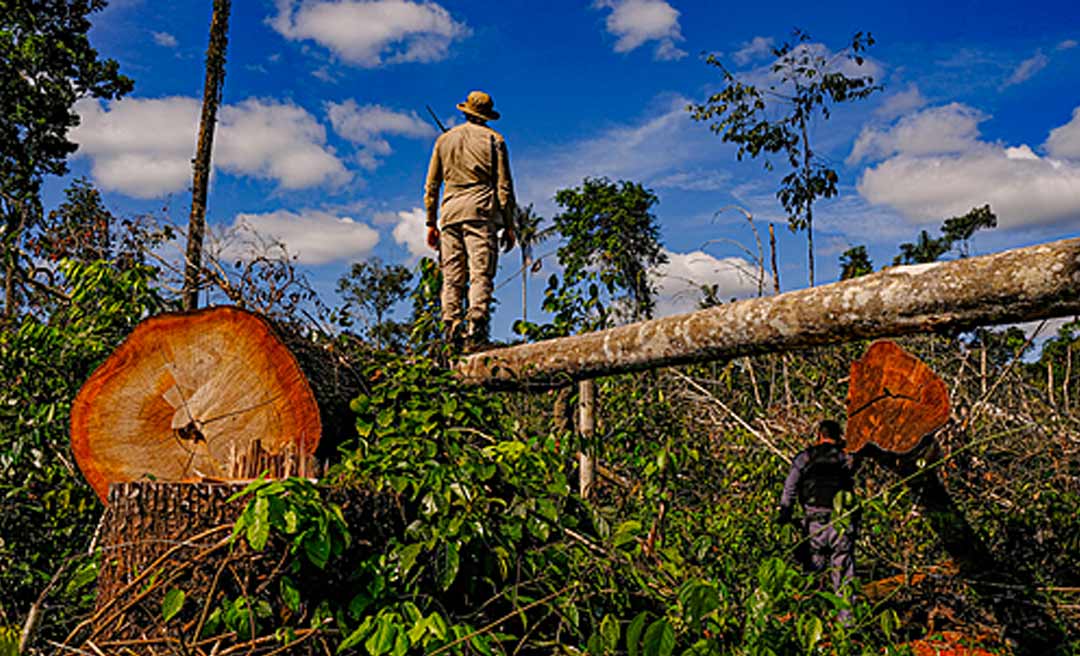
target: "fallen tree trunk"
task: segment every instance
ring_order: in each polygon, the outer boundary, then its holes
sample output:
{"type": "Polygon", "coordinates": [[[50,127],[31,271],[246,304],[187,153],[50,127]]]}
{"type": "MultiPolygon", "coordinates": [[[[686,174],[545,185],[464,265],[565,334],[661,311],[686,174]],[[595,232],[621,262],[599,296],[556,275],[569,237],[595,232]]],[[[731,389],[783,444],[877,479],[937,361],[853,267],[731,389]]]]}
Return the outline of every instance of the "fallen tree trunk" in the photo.
{"type": "Polygon", "coordinates": [[[867,276],[771,297],[755,298],[682,315],[667,317],[587,334],[493,350],[466,357],[456,366],[460,377],[470,383],[512,387],[565,385],[572,381],[656,367],[791,350],[867,338],[964,329],[972,327],[1080,314],[1080,237],[963,260],[891,268],[867,276]]]}

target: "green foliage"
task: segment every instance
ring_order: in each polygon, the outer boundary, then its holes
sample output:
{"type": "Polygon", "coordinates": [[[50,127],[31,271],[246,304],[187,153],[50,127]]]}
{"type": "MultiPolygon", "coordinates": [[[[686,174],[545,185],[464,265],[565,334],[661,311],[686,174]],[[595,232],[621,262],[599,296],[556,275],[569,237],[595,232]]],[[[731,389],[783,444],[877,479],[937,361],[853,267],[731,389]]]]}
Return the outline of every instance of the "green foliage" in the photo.
{"type": "Polygon", "coordinates": [[[0,4],[0,177],[0,218],[4,229],[0,233],[0,253],[6,282],[5,317],[13,316],[17,301],[17,275],[22,274],[22,239],[43,221],[39,192],[44,175],[64,175],[67,171],[67,157],[78,148],[68,137],[68,131],[79,123],[72,106],[80,97],[117,98],[132,90],[132,81],[119,73],[117,61],[99,59],[87,36],[90,26],[89,15],[105,7],[105,0],[84,0],[44,4],[27,0],[3,0],[0,4]]]}
{"type": "Polygon", "coordinates": [[[420,260],[418,267],[419,273],[416,286],[410,296],[412,302],[410,342],[413,348],[419,352],[433,354],[439,350],[442,337],[442,327],[440,294],[442,282],[441,270],[436,261],[425,257],[420,260]]]}
{"type": "Polygon", "coordinates": [[[542,263],[534,257],[534,248],[552,236],[555,230],[555,226],[541,227],[544,218],[533,212],[533,204],[523,207],[515,206],[513,217],[513,227],[521,257],[522,295],[522,320],[527,321],[527,293],[529,276],[540,269],[542,263]]]}
{"type": "Polygon", "coordinates": [[[934,262],[955,248],[958,249],[960,257],[968,257],[970,240],[977,230],[994,228],[997,224],[997,218],[988,205],[972,209],[963,215],[946,219],[941,228],[942,237],[933,238],[923,229],[914,243],[903,243],[899,245],[900,253],[894,259],[893,264],[917,264],[934,262]]]}
{"type": "Polygon", "coordinates": [[[14,627],[0,627],[0,656],[18,656],[19,652],[19,648],[20,634],[18,629],[14,627]]]}
{"type": "Polygon", "coordinates": [[[845,280],[873,273],[874,269],[872,261],[870,259],[865,246],[859,245],[847,249],[840,257],[841,272],[840,279],[845,280]]]}
{"type": "MultiPolygon", "coordinates": [[[[351,537],[340,507],[325,501],[320,493],[308,479],[290,478],[270,481],[257,479],[232,498],[250,495],[254,497],[234,524],[234,537],[243,536],[253,550],[260,551],[266,546],[272,532],[289,539],[289,551],[293,556],[302,555],[304,560],[319,569],[324,569],[330,560],[341,555],[349,545],[351,537]]],[[[292,572],[299,571],[300,560],[293,562],[292,572]]],[[[285,590],[283,596],[294,593],[290,590],[285,590]]]]}
{"type": "MultiPolygon", "coordinates": [[[[0,379],[8,383],[0,387],[0,494],[5,500],[6,511],[0,514],[0,586],[5,592],[1,607],[23,612],[38,595],[57,569],[65,567],[85,549],[100,512],[100,503],[75,468],[68,437],[70,405],[81,383],[142,318],[165,307],[153,285],[156,271],[139,263],[123,270],[106,261],[61,260],[55,273],[62,296],[50,302],[48,315],[25,314],[0,334],[0,379]]],[[[77,613],[84,600],[87,570],[73,567],[65,569],[83,584],[61,586],[59,596],[64,602],[52,617],[52,626],[62,626],[65,613],[77,613]]]]}
{"type": "Polygon", "coordinates": [[[553,218],[555,228],[564,241],[557,253],[564,270],[562,282],[552,274],[545,294],[544,309],[555,316],[547,326],[524,324],[517,328],[531,337],[544,338],[607,327],[617,320],[638,320],[652,317],[656,289],[649,277],[649,270],[668,261],[659,240],[659,228],[652,207],[659,201],[655,194],[638,183],[626,181],[612,182],[605,178],[586,178],[581,187],[557,191],[555,199],[562,211],[553,218]]]}
{"type": "Polygon", "coordinates": [[[379,257],[372,257],[367,260],[353,263],[349,272],[338,279],[337,290],[346,303],[341,309],[341,322],[344,328],[350,326],[357,315],[364,324],[367,338],[373,342],[376,348],[401,348],[407,336],[406,325],[387,319],[387,313],[408,295],[413,277],[412,273],[405,265],[385,265],[379,257]],[[356,314],[356,309],[363,310],[361,314],[356,314]]]}
{"type": "MultiPolygon", "coordinates": [[[[796,29],[793,41],[772,50],[775,58],[767,86],[747,83],[725,67],[717,54],[709,54],[705,63],[720,69],[725,87],[708,97],[704,103],[687,106],[694,120],[708,122],[711,131],[719,135],[724,142],[737,145],[737,158],[765,156],[765,166],[769,171],[774,167],[768,155],[782,155],[792,170],[782,179],[776,195],[789,216],[789,225],[792,230],[806,230],[808,235],[810,284],[814,285],[813,244],[813,206],[818,199],[834,197],[837,193],[838,173],[823,156],[812,148],[809,135],[810,124],[818,117],[828,120],[834,105],[861,100],[882,88],[869,76],[848,77],[836,64],[836,57],[810,44],[808,33],[796,29]]],[[[857,32],[842,54],[856,65],[863,65],[866,50],[875,43],[870,33],[857,32]]]]}

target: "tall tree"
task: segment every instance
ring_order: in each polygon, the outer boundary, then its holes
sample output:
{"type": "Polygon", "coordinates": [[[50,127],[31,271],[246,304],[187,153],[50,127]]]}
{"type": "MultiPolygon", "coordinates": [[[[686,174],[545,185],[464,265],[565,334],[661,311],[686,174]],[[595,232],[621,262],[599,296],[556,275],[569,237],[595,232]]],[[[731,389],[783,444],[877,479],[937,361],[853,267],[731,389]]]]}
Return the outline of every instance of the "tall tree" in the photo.
{"type": "Polygon", "coordinates": [[[217,110],[221,100],[225,73],[225,57],[228,39],[228,26],[232,0],[214,0],[210,31],[209,44],[206,55],[206,71],[203,102],[197,149],[193,169],[193,193],[189,224],[183,287],[183,306],[185,310],[191,310],[198,306],[199,279],[202,266],[202,251],[205,228],[206,199],[211,166],[211,159],[217,110]]]}
{"type": "Polygon", "coordinates": [[[522,314],[522,321],[527,321],[527,298],[528,278],[534,267],[539,268],[539,262],[534,259],[535,247],[548,238],[554,232],[554,226],[549,226],[545,228],[540,227],[544,219],[533,212],[533,204],[524,207],[516,206],[514,214],[514,231],[521,254],[522,314]]]}
{"type": "MultiPolygon", "coordinates": [[[[562,211],[553,218],[555,228],[565,241],[556,253],[564,269],[563,289],[565,298],[580,298],[583,286],[590,297],[582,302],[597,315],[582,328],[594,329],[607,325],[611,319],[621,317],[638,320],[651,317],[655,304],[655,287],[649,278],[649,270],[668,261],[660,243],[657,220],[651,210],[658,200],[655,194],[638,183],[628,181],[612,182],[606,178],[586,178],[581,187],[559,190],[554,198],[562,211]],[[600,299],[600,287],[607,293],[606,306],[600,299]]],[[[549,283],[549,300],[552,291],[549,283]]]]}
{"type": "Polygon", "coordinates": [[[0,0],[0,258],[3,267],[5,319],[13,316],[20,301],[20,288],[25,281],[22,263],[26,256],[22,248],[28,233],[45,222],[40,199],[40,188],[45,175],[63,175],[68,172],[67,159],[78,147],[68,139],[68,131],[80,122],[72,107],[83,96],[115,100],[131,90],[134,82],[120,74],[116,60],[101,59],[89,42],[90,15],[106,7],[105,0],[69,0],[64,2],[32,0],[0,0]]]}
{"type": "Polygon", "coordinates": [[[360,318],[366,325],[366,333],[379,349],[394,344],[405,335],[403,325],[387,319],[387,314],[397,303],[409,296],[413,273],[404,265],[385,265],[379,257],[373,257],[369,260],[353,263],[349,273],[338,280],[337,288],[346,303],[344,311],[351,314],[354,306],[364,311],[360,318]]]}
{"type": "Polygon", "coordinates": [[[789,226],[793,231],[806,230],[808,243],[808,272],[810,286],[815,284],[813,234],[814,204],[819,199],[837,195],[838,174],[826,158],[814,151],[809,131],[815,118],[829,119],[833,106],[866,98],[881,88],[869,75],[848,76],[841,64],[844,59],[862,67],[865,52],[875,41],[869,33],[856,32],[847,48],[830,57],[824,48],[811,44],[807,33],[795,29],[793,41],[772,50],[775,57],[767,82],[760,84],[746,82],[724,66],[717,54],[710,54],[705,61],[722,72],[724,88],[709,96],[704,103],[688,105],[694,120],[710,122],[710,129],[725,141],[738,145],[737,157],[766,155],[763,166],[770,171],[774,167],[768,155],[784,155],[791,170],[782,180],[776,195],[789,217],[789,226]]]}

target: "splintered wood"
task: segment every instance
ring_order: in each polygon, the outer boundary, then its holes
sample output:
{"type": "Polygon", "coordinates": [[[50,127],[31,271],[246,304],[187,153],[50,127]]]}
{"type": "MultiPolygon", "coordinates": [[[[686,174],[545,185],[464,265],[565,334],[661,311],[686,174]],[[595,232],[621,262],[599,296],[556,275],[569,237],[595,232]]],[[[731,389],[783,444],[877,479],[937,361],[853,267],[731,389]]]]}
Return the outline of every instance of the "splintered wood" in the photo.
{"type": "Polygon", "coordinates": [[[139,480],[188,481],[253,477],[266,468],[300,474],[308,471],[307,457],[316,450],[321,432],[319,409],[306,379],[291,352],[284,346],[264,319],[236,308],[218,307],[191,313],[164,314],[144,321],[88,379],[73,403],[71,431],[74,454],[84,475],[103,501],[107,498],[109,484],[139,480]],[[293,455],[271,459],[261,454],[279,455],[288,447],[293,455]]]}
{"type": "Polygon", "coordinates": [[[254,479],[265,474],[267,478],[277,479],[295,476],[306,478],[319,478],[322,474],[323,469],[313,455],[297,451],[293,444],[286,445],[279,453],[271,453],[264,450],[259,440],[250,441],[245,452],[238,453],[234,446],[230,449],[228,479],[235,480],[243,480],[254,479]]]}
{"type": "Polygon", "coordinates": [[[892,453],[906,453],[918,446],[922,438],[943,426],[949,417],[950,408],[947,388],[942,380],[920,360],[891,341],[881,340],[872,344],[862,359],[852,362],[847,403],[848,417],[846,435],[848,452],[857,452],[869,443],[892,453]]]}

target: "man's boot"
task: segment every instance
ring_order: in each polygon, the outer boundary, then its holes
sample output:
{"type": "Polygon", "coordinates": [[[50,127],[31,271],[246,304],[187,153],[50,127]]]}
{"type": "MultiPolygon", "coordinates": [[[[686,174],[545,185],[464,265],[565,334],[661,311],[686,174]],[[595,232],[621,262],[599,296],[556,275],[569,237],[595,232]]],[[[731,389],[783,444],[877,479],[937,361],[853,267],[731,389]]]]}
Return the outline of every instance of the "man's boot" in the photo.
{"type": "Polygon", "coordinates": [[[456,352],[462,351],[463,346],[462,323],[458,320],[443,320],[443,333],[444,343],[456,352]]]}
{"type": "Polygon", "coordinates": [[[484,350],[490,346],[489,337],[489,325],[488,321],[485,317],[484,319],[470,320],[467,323],[467,328],[465,338],[465,353],[472,353],[484,350]]]}

